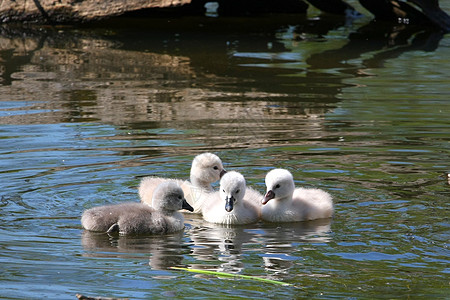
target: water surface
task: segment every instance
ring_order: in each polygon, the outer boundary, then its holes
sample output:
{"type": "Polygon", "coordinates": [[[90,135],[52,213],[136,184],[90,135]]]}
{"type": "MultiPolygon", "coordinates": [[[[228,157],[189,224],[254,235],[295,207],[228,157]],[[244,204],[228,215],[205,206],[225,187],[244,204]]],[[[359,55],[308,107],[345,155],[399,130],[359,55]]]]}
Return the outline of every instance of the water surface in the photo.
{"type": "Polygon", "coordinates": [[[1,188],[0,233],[1,299],[75,299],[75,294],[140,299],[173,297],[198,299],[251,298],[446,298],[449,292],[448,205],[450,190],[447,175],[450,170],[449,36],[429,29],[370,23],[368,18],[348,22],[328,16],[265,16],[252,18],[164,18],[152,20],[121,19],[83,27],[4,29],[0,38],[0,158],[1,188]],[[264,176],[273,167],[289,168],[299,186],[323,188],[334,196],[335,215],[332,220],[283,224],[259,223],[245,226],[225,227],[206,223],[199,217],[186,214],[186,230],[166,236],[120,237],[83,231],[79,222],[82,211],[93,206],[138,200],[137,187],[142,176],[154,175],[188,179],[192,157],[207,150],[220,155],[227,169],[242,171],[250,185],[264,193],[264,176]],[[283,281],[295,285],[281,287],[244,280],[229,280],[171,270],[171,266],[188,267],[257,276],[283,281]]]}

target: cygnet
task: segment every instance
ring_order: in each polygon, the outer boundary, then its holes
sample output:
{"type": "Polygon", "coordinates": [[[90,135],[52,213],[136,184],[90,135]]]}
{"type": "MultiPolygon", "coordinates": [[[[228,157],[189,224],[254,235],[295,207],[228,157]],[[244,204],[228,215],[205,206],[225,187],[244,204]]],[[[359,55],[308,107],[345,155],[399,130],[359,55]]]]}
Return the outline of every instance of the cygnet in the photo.
{"type": "Polygon", "coordinates": [[[295,188],[293,177],[291,173],[284,169],[273,169],[266,176],[265,181],[267,189],[266,195],[262,201],[263,207],[262,206],[261,216],[263,220],[271,222],[288,222],[305,221],[323,218],[330,218],[333,214],[333,204],[331,195],[322,190],[318,189],[295,188]]]}
{"type": "Polygon", "coordinates": [[[220,182],[220,191],[207,195],[202,208],[202,212],[204,220],[213,223],[225,224],[229,225],[234,224],[247,224],[257,222],[260,216],[260,204],[258,205],[255,199],[249,199],[248,194],[252,197],[256,197],[260,202],[263,196],[254,190],[248,191],[251,189],[246,187],[246,183],[244,178],[240,173],[233,171],[225,173],[220,182]]]}
{"type": "Polygon", "coordinates": [[[160,183],[167,181],[173,181],[179,184],[183,190],[186,200],[194,209],[193,213],[201,213],[203,194],[210,193],[214,191],[211,184],[217,181],[226,173],[221,160],[217,155],[210,153],[203,153],[195,157],[192,163],[190,174],[190,182],[177,179],[173,179],[157,177],[146,177],[142,179],[139,188],[139,195],[142,203],[152,206],[152,196],[155,189],[160,183]]]}
{"type": "Polygon", "coordinates": [[[117,231],[121,234],[125,235],[148,234],[164,234],[178,231],[184,229],[184,219],[182,214],[177,210],[186,209],[192,212],[193,208],[186,202],[182,189],[174,182],[168,181],[160,184],[155,190],[153,196],[153,207],[140,203],[132,203],[132,202],[96,207],[86,210],[83,214],[81,220],[82,225],[86,230],[112,233],[117,231]]]}

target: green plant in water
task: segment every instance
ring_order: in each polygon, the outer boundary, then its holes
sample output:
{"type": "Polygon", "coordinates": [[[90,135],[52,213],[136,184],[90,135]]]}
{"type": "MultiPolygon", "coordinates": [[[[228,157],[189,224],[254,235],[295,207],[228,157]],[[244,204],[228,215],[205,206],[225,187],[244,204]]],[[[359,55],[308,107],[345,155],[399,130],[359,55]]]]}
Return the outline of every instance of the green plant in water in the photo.
{"type": "Polygon", "coordinates": [[[281,285],[288,286],[292,286],[292,284],[287,283],[279,281],[262,278],[253,276],[237,274],[232,274],[221,272],[212,271],[196,269],[191,269],[179,267],[170,267],[171,269],[178,270],[182,270],[190,272],[198,273],[202,274],[213,275],[219,277],[223,277],[239,279],[244,279],[251,280],[260,281],[268,283],[281,285]]]}

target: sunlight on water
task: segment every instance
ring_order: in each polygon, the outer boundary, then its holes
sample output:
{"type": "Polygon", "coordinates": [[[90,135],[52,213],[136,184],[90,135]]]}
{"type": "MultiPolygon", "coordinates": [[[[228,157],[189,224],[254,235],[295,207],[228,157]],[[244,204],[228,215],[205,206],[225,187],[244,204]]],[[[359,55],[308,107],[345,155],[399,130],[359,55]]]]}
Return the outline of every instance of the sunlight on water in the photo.
{"type": "Polygon", "coordinates": [[[0,36],[1,71],[0,100],[0,158],[1,190],[0,197],[1,299],[75,299],[75,294],[139,299],[158,298],[321,298],[445,298],[448,293],[449,237],[448,211],[449,187],[449,84],[446,67],[450,56],[449,35],[357,21],[331,28],[325,16],[304,21],[295,17],[274,16],[271,22],[259,17],[257,26],[245,28],[234,19],[174,18],[165,30],[153,20],[130,21],[125,19],[79,28],[61,27],[60,31],[40,30],[0,36]],[[127,237],[88,232],[81,229],[80,216],[84,209],[105,204],[140,200],[136,190],[141,178],[149,175],[188,179],[192,157],[208,150],[221,156],[227,170],[236,170],[245,175],[248,184],[263,193],[265,174],[274,167],[290,169],[298,186],[323,188],[334,196],[335,215],[332,220],[279,224],[262,223],[231,227],[212,225],[193,214],[185,214],[186,230],[165,236],[127,237]],[[171,270],[174,266],[249,275],[292,283],[291,287],[260,284],[252,281],[220,278],[171,270]],[[209,32],[208,25],[225,26],[218,32],[209,32]]]}

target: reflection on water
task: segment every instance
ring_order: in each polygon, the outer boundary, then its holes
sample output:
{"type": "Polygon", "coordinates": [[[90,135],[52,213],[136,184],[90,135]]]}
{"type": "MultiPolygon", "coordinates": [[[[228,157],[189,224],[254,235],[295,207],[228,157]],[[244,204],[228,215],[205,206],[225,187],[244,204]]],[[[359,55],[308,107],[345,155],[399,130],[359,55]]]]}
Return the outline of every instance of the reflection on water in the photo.
{"type": "MultiPolygon", "coordinates": [[[[84,250],[86,251],[83,255],[89,257],[99,257],[103,258],[120,257],[134,258],[133,254],[138,254],[142,254],[150,256],[150,265],[152,269],[163,270],[173,266],[180,266],[183,260],[184,251],[182,245],[183,232],[178,233],[165,236],[150,236],[145,238],[139,237],[118,236],[114,237],[104,233],[98,233],[83,231],[81,238],[81,242],[84,250]]],[[[141,258],[141,255],[138,255],[137,258],[141,258]]]]}
{"type": "Polygon", "coordinates": [[[220,290],[220,297],[284,298],[307,297],[389,297],[444,297],[448,290],[448,177],[449,167],[448,80],[449,37],[425,28],[387,25],[362,19],[353,21],[327,16],[312,18],[292,15],[251,18],[165,18],[149,20],[120,19],[78,28],[3,28],[0,37],[0,171],[1,177],[0,226],[1,298],[74,298],[75,293],[144,299],[157,295],[211,299],[220,290]],[[337,212],[333,219],[291,224],[256,224],[232,227],[209,224],[194,215],[186,215],[186,230],[169,236],[126,237],[84,232],[78,222],[82,211],[92,206],[138,200],[136,188],[142,176],[155,175],[187,179],[193,155],[210,150],[221,156],[226,168],[242,172],[250,185],[263,193],[265,173],[274,166],[290,169],[299,186],[323,188],[333,194],[337,212]],[[261,285],[247,280],[232,281],[170,270],[171,266],[178,266],[260,276],[293,283],[305,289],[261,285]]]}
{"type": "MultiPolygon", "coordinates": [[[[193,215],[187,215],[187,228],[185,233],[181,232],[175,234],[164,236],[134,237],[120,236],[111,236],[107,234],[84,231],[81,236],[81,243],[85,251],[82,256],[105,258],[134,258],[133,254],[141,254],[149,257],[151,268],[157,270],[165,270],[171,267],[186,267],[186,262],[183,255],[190,254],[195,258],[195,262],[188,262],[187,267],[231,273],[241,273],[244,269],[244,257],[247,251],[260,252],[267,271],[275,276],[279,274],[288,274],[289,270],[300,257],[295,255],[298,246],[310,243],[325,243],[330,242],[330,231],[331,219],[318,220],[313,222],[287,223],[282,226],[275,224],[258,224],[242,226],[228,226],[208,223],[193,215]]],[[[143,258],[139,255],[135,258],[143,258]]]]}
{"type": "MultiPolygon", "coordinates": [[[[316,99],[314,108],[306,106],[292,113],[314,117],[332,109],[329,105],[339,100],[342,89],[349,86],[342,79],[370,75],[370,68],[382,67],[385,61],[408,51],[434,51],[442,37],[441,33],[419,28],[371,23],[361,26],[349,34],[347,44],[338,39],[324,40],[324,35],[336,35],[338,20],[321,19],[305,24],[296,18],[291,20],[295,25],[286,26],[284,19],[257,29],[256,33],[243,31],[240,25],[229,22],[230,32],[209,32],[202,20],[191,20],[187,32],[179,33],[175,24],[162,34],[146,30],[147,39],[142,39],[143,30],[127,31],[120,27],[111,33],[106,31],[99,34],[87,29],[74,35],[70,29],[32,31],[29,37],[11,33],[0,38],[2,61],[2,96],[10,100],[2,110],[1,121],[7,124],[31,124],[73,122],[101,122],[117,125],[155,126],[155,122],[175,122],[182,120],[190,125],[211,116],[225,120],[253,117],[259,119],[276,114],[284,114],[292,108],[277,109],[272,102],[316,99]],[[207,52],[196,39],[211,41],[211,49],[207,52]],[[365,53],[375,53],[368,58],[357,62],[365,53]],[[253,103],[265,98],[267,103],[253,103]],[[252,78],[256,68],[258,78],[252,78]],[[259,40],[255,44],[255,33],[259,40]],[[276,69],[276,77],[271,73],[276,69]]],[[[174,20],[180,27],[187,25],[181,21],[174,20]]],[[[142,26],[155,25],[150,21],[142,26]]]]}

